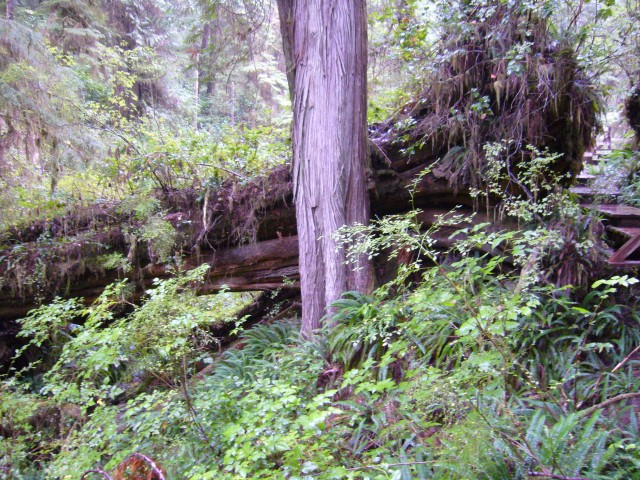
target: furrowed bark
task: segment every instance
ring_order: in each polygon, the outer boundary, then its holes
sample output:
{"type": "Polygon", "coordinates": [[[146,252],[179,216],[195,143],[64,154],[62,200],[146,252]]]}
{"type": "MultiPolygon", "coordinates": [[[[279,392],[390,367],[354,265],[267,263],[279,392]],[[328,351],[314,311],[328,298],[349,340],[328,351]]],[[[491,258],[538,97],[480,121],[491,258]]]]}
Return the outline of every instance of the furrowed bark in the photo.
{"type": "MultiPolygon", "coordinates": [[[[354,48],[355,52],[354,59],[355,71],[352,96],[353,107],[352,114],[353,129],[350,133],[351,137],[348,141],[354,150],[350,156],[351,167],[347,189],[346,209],[347,225],[361,224],[365,225],[369,223],[370,216],[369,193],[367,187],[367,171],[370,164],[370,156],[367,131],[367,70],[368,50],[366,1],[354,2],[355,16],[354,48]]],[[[372,264],[364,254],[356,258],[356,263],[347,269],[347,289],[370,294],[374,286],[374,274],[372,264]]]]}
{"type": "Polygon", "coordinates": [[[360,270],[345,264],[345,251],[338,247],[334,235],[339,228],[352,223],[368,223],[369,209],[365,173],[367,153],[366,118],[366,13],[364,0],[345,2],[337,0],[295,0],[293,9],[295,73],[294,77],[293,178],[299,241],[302,306],[302,333],[307,336],[319,328],[328,306],[351,288],[369,288],[372,284],[372,270],[365,260],[359,260],[360,270]]]}
{"type": "Polygon", "coordinates": [[[281,37],[282,37],[283,51],[285,62],[285,67],[291,100],[293,100],[293,94],[295,86],[295,65],[293,53],[294,30],[293,17],[293,0],[277,0],[277,4],[279,16],[281,37]]]}

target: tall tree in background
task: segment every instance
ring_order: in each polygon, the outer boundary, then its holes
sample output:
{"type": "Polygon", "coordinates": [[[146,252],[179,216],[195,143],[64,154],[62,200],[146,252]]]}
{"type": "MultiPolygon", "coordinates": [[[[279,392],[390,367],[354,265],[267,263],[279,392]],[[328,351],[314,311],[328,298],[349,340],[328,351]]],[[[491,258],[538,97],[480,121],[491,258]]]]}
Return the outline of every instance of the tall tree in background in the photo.
{"type": "Polygon", "coordinates": [[[335,243],[334,234],[341,226],[369,222],[369,202],[366,177],[366,165],[368,157],[366,121],[367,21],[365,0],[278,0],[282,34],[290,86],[293,90],[293,175],[300,257],[300,271],[303,315],[302,332],[307,336],[318,329],[328,306],[348,290],[369,291],[373,284],[373,270],[366,258],[359,258],[355,264],[346,264],[345,252],[335,243]]]}
{"type": "Polygon", "coordinates": [[[9,20],[13,20],[14,16],[15,6],[15,0],[7,0],[6,3],[6,19],[9,20]]]}
{"type": "Polygon", "coordinates": [[[7,0],[6,3],[6,19],[9,20],[13,20],[14,16],[15,6],[15,0],[7,0]]]}

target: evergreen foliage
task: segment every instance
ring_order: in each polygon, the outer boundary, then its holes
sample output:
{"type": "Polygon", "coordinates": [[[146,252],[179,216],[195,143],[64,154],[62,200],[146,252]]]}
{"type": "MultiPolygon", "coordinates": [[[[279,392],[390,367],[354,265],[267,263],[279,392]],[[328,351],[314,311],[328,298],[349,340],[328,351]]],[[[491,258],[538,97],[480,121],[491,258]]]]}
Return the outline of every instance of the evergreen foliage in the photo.
{"type": "MultiPolygon", "coordinates": [[[[287,203],[290,105],[276,15],[270,2],[247,0],[180,2],[164,0],[48,0],[16,3],[13,18],[0,21],[0,285],[15,296],[60,294],[19,320],[18,347],[12,358],[0,343],[0,358],[9,358],[0,378],[0,479],[138,478],[205,479],[269,478],[306,479],[640,479],[640,451],[638,446],[640,311],[637,279],[629,272],[607,272],[599,223],[565,189],[598,121],[617,128],[625,97],[632,129],[637,93],[639,10],[633,0],[464,1],[369,0],[370,118],[374,140],[389,144],[406,171],[420,155],[441,159],[430,168],[444,181],[466,186],[470,204],[513,227],[506,231],[454,210],[424,230],[419,209],[340,230],[335,240],[346,247],[352,260],[362,255],[400,262],[395,276],[368,295],[347,291],[334,304],[318,337],[301,339],[299,319],[288,310],[243,328],[242,308],[256,297],[252,294],[200,295],[208,267],[184,271],[182,253],[205,245],[212,224],[226,222],[219,244],[252,241],[258,237],[257,211],[273,208],[266,195],[287,203]],[[88,303],[67,296],[83,271],[130,273],[139,259],[175,273],[149,284],[138,302],[132,282],[117,280],[88,303]],[[194,208],[182,218],[170,215],[188,203],[194,208]],[[196,214],[202,230],[188,229],[196,214]],[[449,248],[435,248],[445,235],[449,248]]],[[[607,185],[619,184],[626,203],[640,205],[640,166],[637,140],[612,151],[602,164],[607,185]]],[[[414,187],[430,172],[421,171],[414,187]]]]}
{"type": "MultiPolygon", "coordinates": [[[[15,439],[4,443],[3,464],[19,478],[34,464],[29,445],[50,445],[37,456],[46,477],[60,478],[97,467],[112,470],[132,453],[144,453],[164,468],[169,478],[455,478],[466,479],[529,478],[533,475],[611,479],[634,478],[640,470],[636,446],[636,361],[630,354],[640,341],[640,310],[628,293],[638,281],[623,275],[593,282],[586,294],[544,284],[544,276],[537,268],[515,275],[506,267],[515,258],[527,263],[530,253],[542,245],[539,266],[558,248],[544,222],[519,232],[493,232],[480,225],[445,255],[434,250],[430,235],[417,234],[415,216],[384,219],[370,228],[342,232],[343,238],[360,238],[362,248],[375,250],[378,243],[416,251],[415,261],[398,272],[398,277],[369,296],[349,292],[335,304],[334,328],[327,331],[326,342],[299,340],[295,322],[281,321],[242,332],[238,347],[208,360],[206,332],[201,329],[213,320],[184,288],[203,273],[197,270],[181,279],[160,282],[142,306],[122,320],[109,319],[122,285],[116,285],[88,310],[71,301],[59,301],[34,312],[22,323],[33,344],[49,345],[51,367],[38,384],[15,378],[2,384],[6,403],[3,429],[15,439]],[[213,373],[195,381],[188,379],[189,366],[200,359],[213,362],[213,373]],[[58,410],[62,424],[44,429],[39,413],[44,409],[58,410]],[[485,244],[504,248],[501,256],[482,254],[476,249],[485,244]],[[153,378],[154,387],[133,390],[129,382],[153,378]],[[84,315],[84,324],[66,332],[77,314],[84,315]],[[38,407],[12,413],[25,400],[38,407]],[[128,398],[125,409],[119,398],[128,398]]],[[[540,211],[569,208],[569,202],[547,203],[540,211]]],[[[467,219],[455,216],[441,221],[464,228],[467,219]]]]}

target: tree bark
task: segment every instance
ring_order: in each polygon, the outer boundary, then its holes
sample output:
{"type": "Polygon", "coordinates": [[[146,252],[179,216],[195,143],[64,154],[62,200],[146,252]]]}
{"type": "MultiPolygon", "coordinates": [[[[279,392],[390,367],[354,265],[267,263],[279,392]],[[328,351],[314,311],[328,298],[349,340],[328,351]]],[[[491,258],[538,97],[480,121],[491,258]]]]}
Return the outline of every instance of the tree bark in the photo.
{"type": "Polygon", "coordinates": [[[367,291],[373,286],[373,271],[367,259],[359,259],[356,265],[345,265],[345,252],[337,245],[334,235],[339,228],[356,223],[366,224],[369,219],[369,206],[366,182],[367,141],[366,128],[366,69],[367,65],[366,6],[364,0],[345,2],[338,0],[294,0],[293,9],[294,58],[293,129],[293,180],[299,241],[302,306],[302,332],[306,337],[319,328],[329,306],[347,290],[367,291]]]}
{"type": "Polygon", "coordinates": [[[14,18],[15,4],[15,0],[7,0],[6,3],[6,19],[9,20],[13,20],[14,18]]]}
{"type": "Polygon", "coordinates": [[[279,15],[281,38],[282,36],[283,51],[285,62],[285,67],[291,100],[293,101],[293,95],[295,87],[295,68],[293,42],[294,41],[293,6],[293,0],[277,0],[278,11],[279,15]]]}

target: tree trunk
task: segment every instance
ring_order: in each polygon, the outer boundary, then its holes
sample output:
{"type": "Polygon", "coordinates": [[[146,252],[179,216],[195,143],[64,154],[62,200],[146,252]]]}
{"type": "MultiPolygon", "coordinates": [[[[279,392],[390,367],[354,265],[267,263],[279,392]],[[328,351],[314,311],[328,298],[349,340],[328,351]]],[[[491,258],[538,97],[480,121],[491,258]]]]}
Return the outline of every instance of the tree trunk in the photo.
{"type": "Polygon", "coordinates": [[[211,33],[211,22],[206,22],[203,28],[201,43],[200,52],[205,52],[207,49],[209,45],[209,41],[211,33]]]}
{"type": "Polygon", "coordinates": [[[199,64],[200,54],[198,51],[195,55],[194,83],[194,130],[198,132],[198,121],[200,98],[199,92],[200,88],[200,77],[199,64]]]}
{"type": "Polygon", "coordinates": [[[8,20],[12,20],[14,19],[15,1],[16,0],[7,0],[6,3],[6,19],[8,20]]]}
{"type": "Polygon", "coordinates": [[[345,252],[336,245],[334,234],[342,226],[369,222],[369,205],[366,181],[367,144],[366,125],[366,68],[367,64],[366,7],[364,0],[345,2],[341,0],[294,0],[293,8],[294,58],[296,62],[294,71],[293,176],[299,242],[302,303],[302,333],[307,336],[319,328],[328,306],[348,290],[368,291],[373,285],[373,271],[367,259],[360,259],[357,265],[345,265],[345,252]]]}
{"type": "Polygon", "coordinates": [[[285,62],[285,69],[289,88],[289,92],[292,100],[295,87],[295,68],[293,43],[294,39],[293,18],[293,0],[277,0],[279,16],[281,37],[282,37],[283,51],[285,62]]]}
{"type": "Polygon", "coordinates": [[[210,34],[210,23],[206,23],[203,28],[200,49],[194,46],[195,56],[194,83],[194,128],[197,132],[198,128],[200,105],[200,86],[202,82],[201,78],[203,74],[201,67],[202,58],[206,56],[206,51],[208,47],[210,34]]]}

